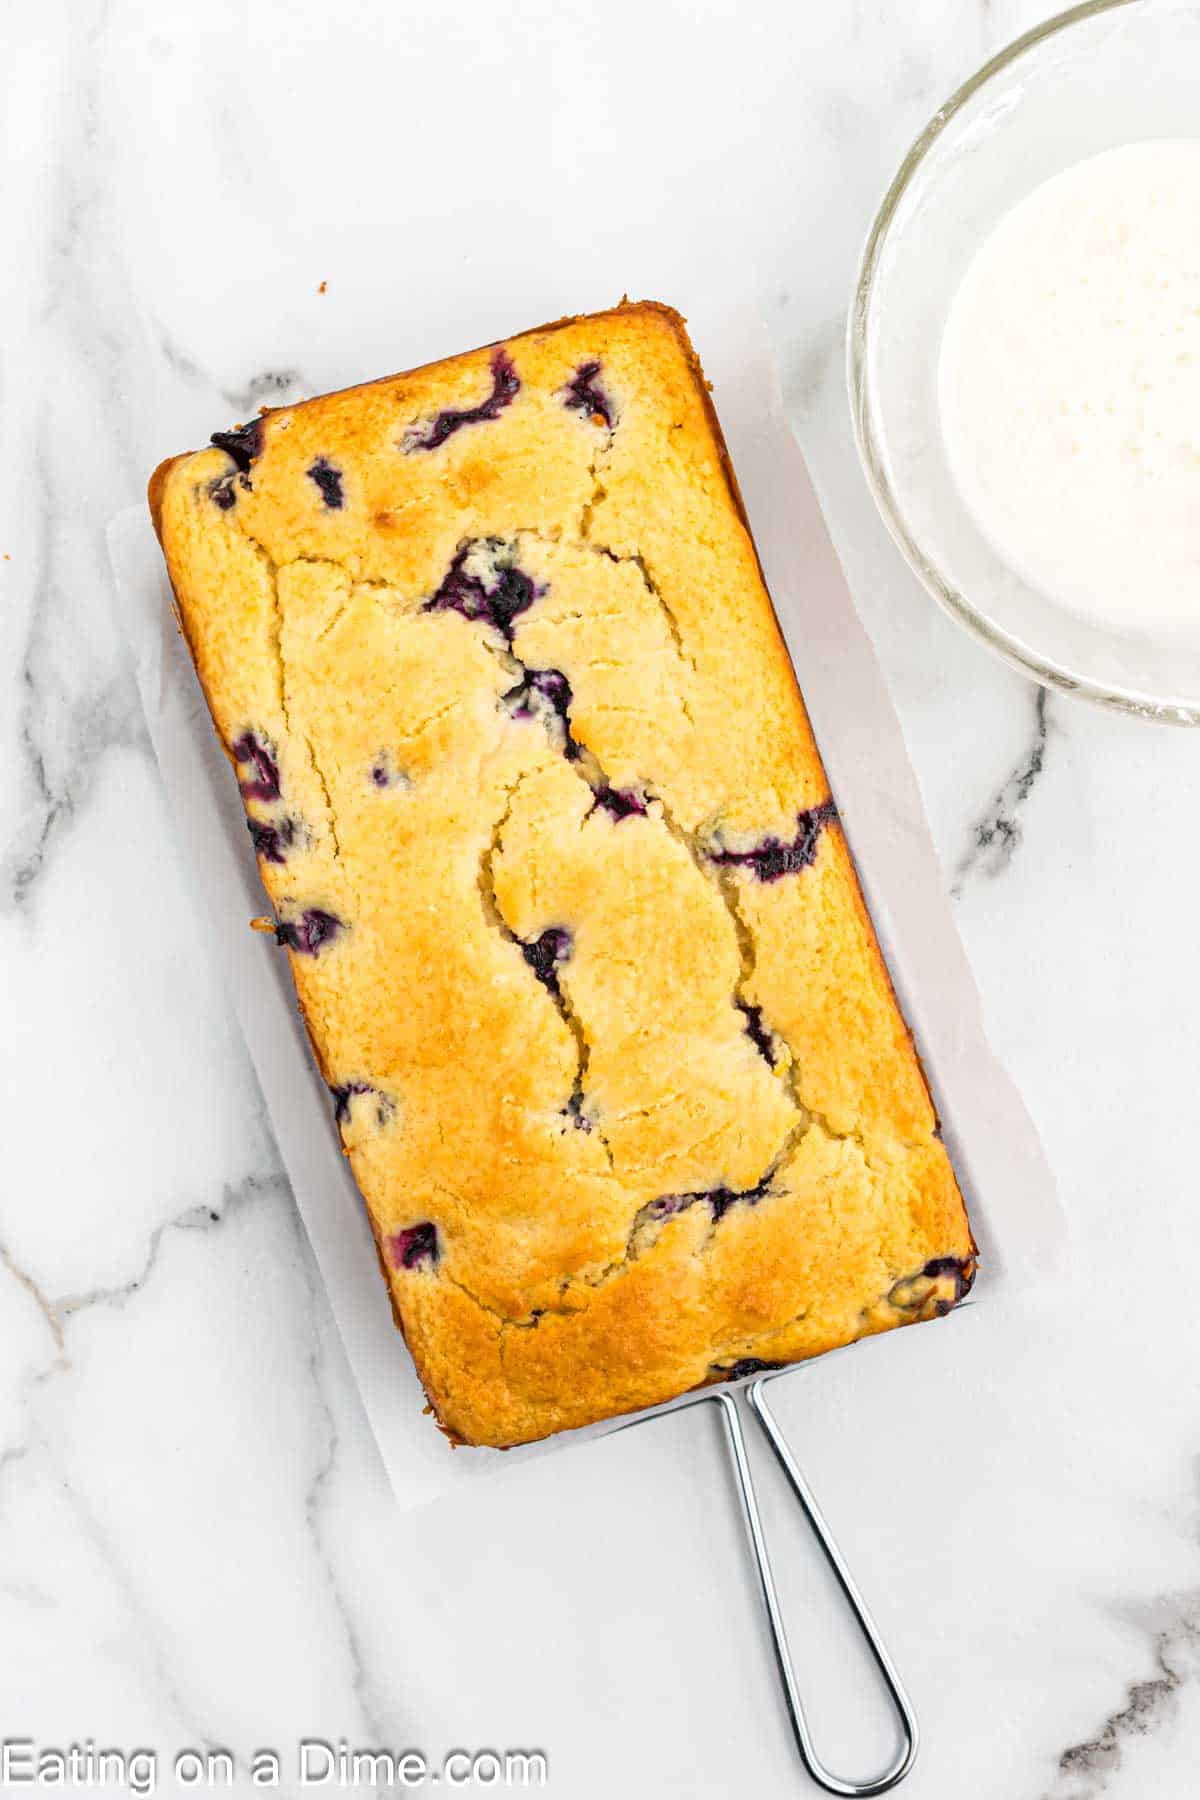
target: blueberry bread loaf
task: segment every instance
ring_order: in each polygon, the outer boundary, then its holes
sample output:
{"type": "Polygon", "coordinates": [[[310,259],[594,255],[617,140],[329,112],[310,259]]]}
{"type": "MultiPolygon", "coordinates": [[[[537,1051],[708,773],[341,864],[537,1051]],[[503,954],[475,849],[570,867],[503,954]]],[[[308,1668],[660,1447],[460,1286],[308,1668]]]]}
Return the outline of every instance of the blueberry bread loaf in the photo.
{"type": "Polygon", "coordinates": [[[702,375],[677,314],[641,303],[564,322],[413,372],[269,413],[158,469],[150,496],[188,644],[247,807],[248,824],[311,1040],[371,1220],[397,1318],[441,1426],[460,1442],[508,1445],[646,1405],[753,1367],[777,1365],[949,1309],[974,1276],[973,1240],[921,1071],[889,982],[757,561],[702,375]]]}

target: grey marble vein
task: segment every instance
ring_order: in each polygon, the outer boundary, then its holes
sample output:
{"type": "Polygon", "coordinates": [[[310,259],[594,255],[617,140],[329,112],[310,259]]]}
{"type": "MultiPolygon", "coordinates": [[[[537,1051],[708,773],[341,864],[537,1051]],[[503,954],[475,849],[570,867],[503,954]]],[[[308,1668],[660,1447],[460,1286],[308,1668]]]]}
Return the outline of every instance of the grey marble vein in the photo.
{"type": "Polygon", "coordinates": [[[198,361],[176,341],[160,324],[156,329],[160,352],[170,371],[192,387],[215,388],[216,384],[198,361]]]}
{"type": "Polygon", "coordinates": [[[961,894],[968,880],[978,872],[993,878],[1003,873],[1009,866],[1022,840],[1023,832],[1020,810],[1026,804],[1045,768],[1048,743],[1054,724],[1050,714],[1048,689],[1036,687],[1033,699],[1033,731],[1029,746],[971,827],[971,843],[958,864],[951,890],[956,897],[961,894]]]}
{"type": "Polygon", "coordinates": [[[220,1737],[194,1710],[183,1694],[170,1669],[168,1657],[155,1622],[142,1600],[135,1577],[88,1505],[77,1484],[73,1483],[57,1458],[43,1445],[59,1482],[96,1553],[112,1577],[147,1649],[155,1681],[163,1697],[174,1714],[188,1742],[201,1749],[214,1750],[223,1747],[220,1737]]]}
{"type": "MultiPolygon", "coordinates": [[[[107,577],[102,547],[94,531],[79,532],[78,417],[66,418],[53,395],[33,415],[29,464],[39,528],[25,653],[21,662],[18,754],[29,802],[23,819],[2,860],[4,900],[11,907],[26,904],[62,826],[73,817],[90,791],[97,766],[115,746],[133,746],[147,752],[137,704],[112,623],[105,628],[103,597],[95,589],[107,577]]],[[[78,381],[71,403],[84,419],[94,410],[108,422],[104,475],[93,475],[93,487],[110,481],[114,511],[122,488],[110,469],[134,476],[125,427],[129,336],[122,322],[122,273],[105,252],[108,150],[98,102],[99,49],[110,11],[106,3],[93,7],[88,25],[80,30],[69,68],[68,130],[49,178],[60,224],[48,245],[39,303],[44,346],[78,381]]]]}
{"type": "MultiPolygon", "coordinates": [[[[27,1378],[30,1387],[71,1367],[66,1340],[66,1328],[72,1318],[98,1306],[120,1310],[149,1280],[157,1266],[165,1237],[175,1231],[212,1230],[235,1212],[265,1195],[288,1191],[285,1176],[252,1174],[223,1188],[220,1206],[192,1205],[157,1225],[150,1235],[143,1260],[136,1273],[123,1282],[103,1285],[58,1297],[49,1295],[31,1272],[21,1266],[7,1245],[0,1242],[0,1266],[33,1300],[45,1322],[55,1349],[55,1358],[27,1378]]],[[[23,1453],[22,1445],[0,1450],[0,1469],[23,1453]]]]}
{"type": "MultiPolygon", "coordinates": [[[[55,1349],[50,1362],[26,1373],[22,1386],[28,1410],[33,1389],[72,1367],[65,1340],[70,1320],[96,1307],[120,1309],[147,1284],[157,1267],[165,1238],[172,1232],[208,1231],[217,1227],[235,1212],[268,1194],[287,1192],[283,1176],[252,1173],[239,1182],[226,1184],[219,1206],[192,1205],[158,1225],[151,1233],[141,1266],[128,1280],[54,1298],[48,1295],[37,1279],[16,1260],[8,1246],[0,1244],[0,1266],[32,1298],[45,1321],[55,1349]]],[[[156,1683],[190,1741],[210,1750],[222,1747],[220,1738],[194,1713],[175,1681],[153,1621],[142,1602],[134,1578],[31,1413],[23,1440],[0,1449],[0,1476],[27,1462],[33,1455],[45,1456],[93,1548],[113,1577],[149,1651],[156,1683]]]]}
{"type": "Polygon", "coordinates": [[[50,582],[39,586],[29,644],[20,675],[25,692],[19,727],[19,748],[33,799],[0,861],[0,902],[10,910],[27,906],[56,840],[87,800],[102,761],[116,749],[132,749],[149,756],[149,744],[133,688],[124,672],[98,689],[56,702],[50,695],[60,660],[48,646],[44,625],[52,604],[50,582]]]}
{"type": "MultiPolygon", "coordinates": [[[[1109,1792],[1127,1766],[1127,1757],[1141,1740],[1168,1724],[1177,1715],[1184,1686],[1200,1682],[1200,1589],[1163,1598],[1134,1612],[1131,1617],[1150,1634],[1156,1674],[1147,1679],[1129,1682],[1122,1705],[1109,1714],[1093,1737],[1067,1747],[1058,1758],[1058,1778],[1043,1800],[1095,1800],[1109,1792]]],[[[1139,1787],[1122,1779],[1121,1791],[1136,1794],[1139,1787]]]]}
{"type": "Polygon", "coordinates": [[[241,384],[229,385],[219,383],[190,352],[183,347],[160,326],[157,331],[159,350],[169,369],[190,386],[205,389],[220,397],[231,410],[240,414],[242,422],[253,414],[261,404],[286,404],[311,391],[310,385],[297,368],[288,366],[265,369],[252,374],[241,384]]]}
{"type": "Polygon", "coordinates": [[[62,1323],[51,1302],[35,1279],[17,1263],[7,1245],[0,1241],[0,1264],[31,1297],[44,1319],[59,1351],[64,1350],[64,1336],[62,1323]]]}
{"type": "Polygon", "coordinates": [[[239,1182],[224,1185],[220,1207],[203,1204],[194,1204],[156,1226],[150,1235],[144,1260],[138,1271],[125,1282],[92,1288],[48,1302],[51,1316],[65,1325],[75,1315],[100,1306],[119,1310],[146,1285],[158,1263],[164,1241],[169,1234],[176,1232],[208,1231],[265,1195],[289,1192],[285,1176],[253,1173],[239,1182]]]}
{"type": "Polygon", "coordinates": [[[302,373],[293,367],[260,370],[238,385],[223,385],[207,372],[200,362],[160,328],[158,332],[159,349],[170,370],[191,387],[204,390],[212,396],[215,428],[231,422],[243,423],[252,418],[263,405],[282,406],[299,400],[312,390],[302,373]],[[214,415],[218,402],[225,410],[219,419],[214,415]]]}

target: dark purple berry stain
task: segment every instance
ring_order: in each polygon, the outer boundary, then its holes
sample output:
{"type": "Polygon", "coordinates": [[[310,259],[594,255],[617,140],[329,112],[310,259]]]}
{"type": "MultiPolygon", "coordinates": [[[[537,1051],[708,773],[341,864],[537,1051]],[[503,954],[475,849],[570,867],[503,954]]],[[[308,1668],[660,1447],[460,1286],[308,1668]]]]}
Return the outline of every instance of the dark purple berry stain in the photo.
{"type": "Polygon", "coordinates": [[[315,908],[306,910],[296,919],[277,922],[275,932],[277,942],[299,953],[316,955],[320,949],[335,939],[345,928],[344,922],[327,911],[315,908]]]}
{"type": "Polygon", "coordinates": [[[310,466],[306,473],[316,485],[327,509],[338,510],[344,506],[343,479],[341,471],[324,457],[318,457],[310,466]]]}
{"type": "Polygon", "coordinates": [[[745,1018],[745,1031],[759,1053],[773,1069],[775,1060],[772,1035],[763,1023],[762,1009],[738,998],[735,1003],[745,1018]]]}
{"type": "Polygon", "coordinates": [[[951,1256],[929,1260],[924,1266],[922,1273],[926,1278],[937,1279],[945,1275],[952,1275],[955,1280],[955,1303],[961,1300],[970,1290],[974,1282],[976,1273],[976,1264],[974,1259],[965,1259],[951,1256]]]}
{"type": "Polygon", "coordinates": [[[581,1087],[577,1084],[564,1110],[565,1115],[570,1119],[575,1128],[590,1133],[593,1127],[592,1122],[583,1110],[584,1104],[584,1095],[581,1087]]]}
{"type": "Polygon", "coordinates": [[[263,422],[260,417],[232,430],[213,432],[211,443],[224,450],[232,459],[240,473],[246,474],[262,450],[263,422]]]}
{"type": "Polygon", "coordinates": [[[249,767],[253,772],[250,778],[239,776],[239,787],[244,798],[266,802],[277,801],[281,796],[279,769],[273,750],[252,731],[247,731],[231,745],[231,752],[240,769],[249,767]]]}
{"type": "Polygon", "coordinates": [[[715,864],[750,868],[758,881],[769,882],[803,869],[812,863],[816,855],[822,830],[837,817],[836,808],[832,800],[828,800],[797,815],[797,831],[793,840],[788,844],[775,837],[768,837],[753,849],[745,852],[722,851],[710,852],[709,860],[715,864]]]}
{"type": "Polygon", "coordinates": [[[237,496],[233,478],[229,475],[225,475],[210,483],[208,492],[215,505],[221,510],[228,511],[235,505],[237,496]]]}
{"type": "Polygon", "coordinates": [[[560,987],[556,966],[569,959],[572,949],[572,936],[565,928],[551,927],[534,940],[520,944],[523,956],[538,978],[556,998],[560,997],[560,987]]]}
{"type": "Polygon", "coordinates": [[[376,1123],[382,1128],[392,1116],[393,1104],[389,1097],[369,1083],[361,1080],[356,1080],[330,1088],[334,1103],[334,1120],[340,1127],[350,1122],[353,1099],[358,1096],[374,1095],[376,1100],[376,1123]]]}
{"type": "Polygon", "coordinates": [[[387,1245],[389,1257],[395,1267],[411,1270],[426,1262],[436,1266],[440,1255],[437,1226],[428,1220],[394,1233],[388,1238],[387,1245]]]}
{"type": "Polygon", "coordinates": [[[417,450],[432,450],[439,447],[463,426],[492,421],[515,399],[521,384],[511,360],[503,347],[494,351],[491,359],[492,391],[477,407],[465,409],[446,409],[438,413],[427,426],[412,428],[405,436],[403,447],[407,454],[417,450]]]}
{"type": "Polygon", "coordinates": [[[424,605],[423,611],[453,610],[471,621],[482,621],[497,631],[511,644],[514,619],[529,608],[538,597],[540,591],[530,577],[518,568],[498,560],[505,549],[502,540],[488,539],[485,544],[492,557],[491,578],[467,572],[466,562],[479,547],[477,542],[467,542],[459,548],[438,590],[424,605]]]}
{"type": "Polygon", "coordinates": [[[570,761],[579,756],[579,746],[570,733],[570,708],[573,696],[569,681],[561,671],[554,669],[540,670],[527,670],[521,682],[502,696],[502,700],[516,718],[532,719],[546,708],[560,721],[564,737],[563,752],[570,761]]]}
{"type": "Polygon", "coordinates": [[[406,787],[410,785],[409,778],[401,768],[396,765],[388,749],[382,748],[377,753],[371,765],[368,773],[371,784],[381,791],[396,787],[406,787]]]}
{"type": "Polygon", "coordinates": [[[743,1202],[753,1205],[770,1192],[770,1182],[768,1177],[751,1189],[736,1191],[723,1186],[694,1198],[707,1199],[711,1207],[714,1221],[719,1221],[736,1203],[743,1202]]]}
{"type": "Polygon", "coordinates": [[[597,790],[592,812],[599,808],[607,812],[618,822],[629,817],[647,815],[646,799],[634,790],[623,790],[605,786],[597,790]]]}
{"type": "Polygon", "coordinates": [[[361,1081],[353,1081],[330,1088],[334,1101],[334,1112],[335,1122],[340,1125],[347,1123],[350,1117],[352,1099],[356,1096],[372,1091],[370,1085],[361,1081]]]}
{"type": "Polygon", "coordinates": [[[741,1359],[728,1366],[717,1364],[712,1365],[712,1371],[728,1382],[744,1378],[750,1375],[771,1371],[786,1366],[779,1362],[750,1357],[741,1359]]]}
{"type": "Polygon", "coordinates": [[[270,823],[248,818],[247,825],[257,854],[266,861],[277,864],[284,864],[287,859],[287,851],[295,841],[298,829],[296,821],[289,817],[278,823],[270,823]]]}
{"type": "Polygon", "coordinates": [[[614,414],[611,402],[597,381],[601,368],[600,361],[590,361],[581,365],[562,391],[565,405],[612,430],[614,425],[614,414]]]}
{"type": "Polygon", "coordinates": [[[667,1217],[700,1202],[710,1205],[714,1222],[718,1221],[736,1204],[742,1202],[752,1205],[772,1192],[770,1172],[756,1186],[745,1190],[733,1190],[725,1186],[712,1189],[665,1196],[651,1202],[645,1210],[649,1218],[667,1217]]]}
{"type": "Polygon", "coordinates": [[[949,1275],[954,1279],[954,1294],[952,1299],[940,1298],[934,1302],[935,1315],[943,1316],[951,1311],[969,1291],[974,1282],[976,1271],[975,1259],[949,1256],[932,1259],[923,1266],[919,1276],[902,1278],[894,1284],[887,1297],[890,1302],[900,1310],[911,1311],[927,1305],[929,1294],[918,1295],[913,1293],[914,1283],[924,1278],[933,1282],[949,1275]]]}

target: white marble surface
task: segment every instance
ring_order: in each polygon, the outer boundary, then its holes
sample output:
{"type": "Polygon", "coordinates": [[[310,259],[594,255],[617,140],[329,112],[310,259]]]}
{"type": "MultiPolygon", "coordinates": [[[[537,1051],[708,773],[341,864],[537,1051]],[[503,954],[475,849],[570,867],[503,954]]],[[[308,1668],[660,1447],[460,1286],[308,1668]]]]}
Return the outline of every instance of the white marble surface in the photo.
{"type": "MultiPolygon", "coordinates": [[[[802,442],[899,708],[993,1033],[1036,1114],[1076,1233],[1077,1282],[1054,1301],[1000,1300],[815,1367],[791,1387],[783,1413],[913,1689],[926,1731],[913,1800],[1180,1800],[1194,1793],[1200,1738],[1200,1515],[1195,1315],[1187,1272],[1200,1251],[1194,1192],[1199,740],[1042,699],[958,634],[909,579],[873,513],[851,446],[841,369],[841,322],[856,250],[883,182],[917,127],[960,77],[1041,11],[1024,0],[760,4],[547,0],[445,6],[51,1],[0,13],[2,596],[3,1055],[7,1154],[0,1214],[0,1737],[157,1746],[164,1793],[176,1750],[212,1743],[237,1754],[277,1747],[291,1794],[296,1743],[306,1735],[400,1748],[543,1747],[561,1797],[803,1793],[777,1699],[716,1443],[698,1418],[616,1436],[398,1524],[188,892],[109,611],[102,529],[160,458],[280,395],[319,390],[460,346],[484,305],[497,332],[632,292],[677,297],[718,259],[766,310],[802,442]]],[[[803,1543],[782,1523],[798,1654],[833,1761],[862,1768],[887,1748],[886,1724],[854,1700],[854,1662],[827,1652],[803,1543]]]]}

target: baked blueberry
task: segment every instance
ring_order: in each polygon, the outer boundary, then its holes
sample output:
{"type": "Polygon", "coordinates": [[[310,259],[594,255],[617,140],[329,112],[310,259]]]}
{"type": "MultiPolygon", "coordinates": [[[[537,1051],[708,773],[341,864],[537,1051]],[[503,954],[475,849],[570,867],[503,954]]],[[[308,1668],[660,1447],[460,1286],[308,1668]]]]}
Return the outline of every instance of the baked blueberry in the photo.
{"type": "Polygon", "coordinates": [[[581,365],[562,391],[565,405],[612,430],[615,421],[612,403],[597,380],[602,368],[600,361],[589,361],[581,365]]]}
{"type": "Polygon", "coordinates": [[[955,1301],[961,1300],[973,1284],[976,1272],[976,1266],[973,1258],[967,1259],[951,1256],[929,1260],[923,1267],[922,1275],[930,1279],[937,1279],[946,1275],[953,1275],[955,1282],[955,1301]]]}
{"type": "Polygon", "coordinates": [[[773,1042],[770,1032],[763,1022],[762,1008],[738,998],[735,1003],[744,1016],[746,1033],[764,1060],[773,1068],[775,1060],[773,1042]]]}
{"type": "Polygon", "coordinates": [[[592,811],[601,808],[606,811],[617,821],[633,816],[645,816],[647,812],[645,797],[631,789],[626,790],[616,789],[606,785],[597,790],[592,811]]]}
{"type": "Polygon", "coordinates": [[[928,1260],[918,1275],[901,1278],[893,1284],[887,1295],[888,1301],[900,1311],[916,1311],[928,1304],[931,1294],[924,1282],[934,1282],[949,1276],[954,1280],[953,1298],[939,1297],[934,1303],[934,1311],[939,1316],[948,1313],[968,1292],[974,1281],[976,1270],[975,1259],[948,1256],[928,1260]]]}
{"type": "Polygon", "coordinates": [[[428,425],[412,427],[406,434],[403,443],[404,452],[436,449],[464,426],[494,420],[515,398],[521,386],[511,359],[502,346],[491,357],[492,389],[487,398],[476,407],[465,409],[451,408],[440,411],[428,425]]]}
{"type": "Polygon", "coordinates": [[[211,436],[211,443],[222,449],[231,457],[239,471],[244,474],[248,472],[252,463],[262,451],[263,423],[262,418],[256,418],[248,423],[228,431],[214,432],[211,436]]]}
{"type": "Polygon", "coordinates": [[[557,669],[526,670],[521,682],[501,696],[503,703],[517,719],[540,717],[550,726],[553,721],[555,733],[561,733],[563,752],[569,760],[577,759],[580,747],[571,735],[569,714],[573,696],[569,680],[557,669]]]}
{"type": "Polygon", "coordinates": [[[231,745],[231,752],[239,768],[239,788],[244,798],[268,802],[278,800],[281,796],[279,768],[273,748],[248,729],[231,745]],[[243,776],[240,772],[243,767],[252,771],[249,777],[243,776]]]}
{"type": "Polygon", "coordinates": [[[593,1127],[592,1121],[583,1110],[584,1104],[584,1095],[581,1086],[577,1083],[571,1095],[564,1112],[576,1128],[585,1132],[590,1132],[593,1127]]]}
{"type": "Polygon", "coordinates": [[[538,978],[556,998],[560,997],[560,989],[556,966],[569,959],[572,949],[572,938],[570,932],[564,928],[552,927],[540,934],[538,938],[529,942],[521,942],[522,954],[538,978]]]}
{"type": "Polygon", "coordinates": [[[295,841],[297,834],[297,822],[289,816],[275,824],[248,818],[247,825],[257,854],[267,861],[277,864],[285,864],[287,850],[295,841]]]}
{"type": "Polygon", "coordinates": [[[372,785],[379,790],[386,790],[393,787],[406,787],[410,785],[409,777],[395,763],[389,751],[382,747],[377,753],[368,772],[368,777],[372,785]]]}
{"type": "Polygon", "coordinates": [[[769,1371],[783,1367],[783,1363],[750,1357],[741,1359],[728,1366],[717,1364],[712,1365],[713,1372],[720,1375],[726,1380],[733,1381],[750,1375],[769,1371]]]}
{"type": "Polygon", "coordinates": [[[392,1234],[387,1241],[389,1258],[396,1268],[413,1269],[427,1262],[435,1266],[439,1259],[440,1250],[436,1225],[428,1220],[392,1234]]]}
{"type": "Polygon", "coordinates": [[[330,1087],[334,1101],[334,1115],[336,1123],[340,1126],[349,1122],[354,1097],[369,1095],[375,1096],[376,1121],[381,1128],[389,1121],[393,1112],[393,1101],[368,1081],[354,1080],[347,1083],[330,1087]]]}
{"type": "Polygon", "coordinates": [[[753,1205],[771,1192],[770,1173],[754,1186],[746,1190],[733,1190],[724,1186],[694,1197],[700,1199],[707,1199],[711,1207],[714,1221],[719,1221],[730,1208],[737,1203],[744,1202],[753,1205]]]}
{"type": "Polygon", "coordinates": [[[499,539],[472,540],[461,545],[437,591],[424,605],[424,611],[452,610],[471,621],[482,621],[497,631],[511,644],[514,619],[532,605],[540,591],[531,578],[511,561],[511,548],[499,539]]]}
{"type": "Polygon", "coordinates": [[[572,691],[565,675],[556,669],[526,670],[522,681],[503,696],[510,703],[516,716],[528,717],[534,714],[536,697],[544,700],[565,723],[572,698],[572,691]]]}
{"type": "Polygon", "coordinates": [[[352,1081],[344,1084],[332,1086],[330,1090],[334,1100],[334,1121],[340,1125],[349,1121],[351,1109],[351,1101],[355,1096],[372,1091],[370,1085],[361,1081],[352,1081]]]}
{"type": "Polygon", "coordinates": [[[648,1203],[643,1210],[646,1217],[653,1219],[668,1217],[701,1201],[710,1206],[714,1222],[719,1221],[734,1204],[741,1202],[753,1204],[771,1192],[771,1177],[769,1172],[756,1186],[745,1190],[734,1190],[723,1185],[717,1188],[664,1196],[648,1203]]]}
{"type": "Polygon", "coordinates": [[[227,474],[218,478],[209,484],[208,492],[215,505],[222,511],[230,510],[236,503],[236,490],[233,477],[227,474]]]}
{"type": "Polygon", "coordinates": [[[346,928],[343,920],[325,910],[315,908],[306,910],[295,919],[278,921],[275,928],[276,942],[302,954],[317,954],[320,949],[331,942],[346,928]]]}
{"type": "Polygon", "coordinates": [[[787,843],[773,836],[765,838],[760,844],[745,852],[719,851],[709,852],[709,858],[714,864],[748,867],[759,881],[770,882],[809,866],[814,861],[823,827],[836,818],[836,807],[831,799],[797,814],[797,831],[795,837],[787,843]]]}
{"type": "Polygon", "coordinates": [[[714,1221],[719,1221],[739,1197],[735,1192],[724,1186],[709,1192],[706,1196],[710,1204],[714,1221]]]}
{"type": "Polygon", "coordinates": [[[340,470],[324,457],[318,457],[310,466],[307,473],[316,485],[327,509],[338,510],[344,506],[343,478],[340,470]]]}

